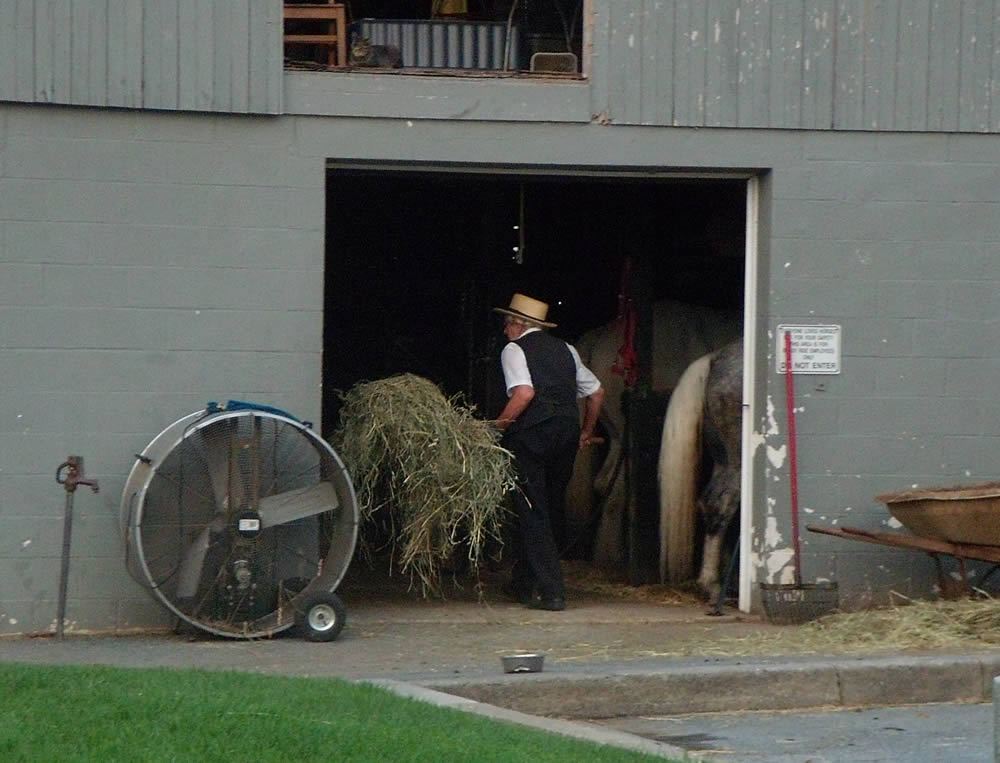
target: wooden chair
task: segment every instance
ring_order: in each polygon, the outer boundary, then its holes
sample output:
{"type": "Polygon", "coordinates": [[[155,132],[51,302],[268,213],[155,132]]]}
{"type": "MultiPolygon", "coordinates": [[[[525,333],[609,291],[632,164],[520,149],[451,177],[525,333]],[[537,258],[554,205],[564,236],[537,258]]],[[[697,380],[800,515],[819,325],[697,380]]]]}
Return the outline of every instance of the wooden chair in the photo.
{"type": "Polygon", "coordinates": [[[314,4],[284,3],[284,19],[306,22],[317,29],[304,34],[297,29],[295,33],[284,33],[284,44],[308,44],[328,47],[328,65],[333,66],[346,66],[348,62],[348,41],[347,37],[345,4],[329,2],[324,4],[314,4]]]}

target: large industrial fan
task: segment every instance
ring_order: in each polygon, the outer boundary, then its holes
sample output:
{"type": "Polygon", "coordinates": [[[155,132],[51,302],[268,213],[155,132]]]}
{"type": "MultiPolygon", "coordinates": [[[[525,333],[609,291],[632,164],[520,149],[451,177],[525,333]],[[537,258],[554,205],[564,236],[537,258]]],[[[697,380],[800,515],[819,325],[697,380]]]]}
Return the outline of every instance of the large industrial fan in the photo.
{"type": "Polygon", "coordinates": [[[165,429],[139,454],[124,487],[120,518],[126,539],[128,571],[182,621],[213,634],[236,638],[266,637],[297,626],[310,641],[330,641],[340,633],[345,621],[344,605],[334,592],[350,564],[357,538],[358,508],[351,480],[337,453],[305,423],[278,409],[231,400],[224,408],[210,403],[205,410],[187,415],[165,429]]]}

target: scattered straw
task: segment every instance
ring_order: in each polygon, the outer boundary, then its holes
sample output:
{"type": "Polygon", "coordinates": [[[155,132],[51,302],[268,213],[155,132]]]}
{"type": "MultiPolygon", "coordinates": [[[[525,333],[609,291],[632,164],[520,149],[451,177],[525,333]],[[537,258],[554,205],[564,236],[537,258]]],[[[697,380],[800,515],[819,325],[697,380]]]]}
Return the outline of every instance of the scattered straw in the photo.
{"type": "Polygon", "coordinates": [[[970,599],[933,601],[913,600],[896,596],[896,602],[887,607],[857,612],[834,613],[798,626],[779,626],[774,629],[740,638],[722,638],[701,646],[697,653],[718,656],[753,656],[799,654],[875,654],[909,652],[958,651],[980,651],[1000,648],[1000,599],[970,599]]]}
{"type": "Polygon", "coordinates": [[[363,525],[387,533],[392,560],[412,582],[419,580],[423,595],[439,591],[442,568],[463,553],[476,571],[490,541],[500,544],[506,494],[515,486],[510,453],[498,444],[499,433],[486,421],[474,417],[474,408],[464,403],[460,396],[448,398],[429,380],[409,373],[357,385],[341,396],[340,425],[330,440],[345,462],[355,484],[363,525]]]}
{"type": "Polygon", "coordinates": [[[802,639],[817,651],[832,651],[839,646],[845,651],[964,649],[979,649],[1000,647],[1000,599],[970,599],[931,601],[904,599],[901,603],[877,610],[829,615],[802,626],[802,639]]]}
{"type": "Polygon", "coordinates": [[[604,571],[577,560],[563,560],[562,565],[567,584],[576,592],[593,593],[628,600],[667,604],[697,604],[702,600],[692,586],[687,589],[680,586],[665,584],[652,584],[637,586],[610,580],[604,571]]]}
{"type": "MultiPolygon", "coordinates": [[[[711,634],[712,618],[704,619],[705,633],[695,638],[679,638],[654,651],[615,650],[611,652],[627,651],[630,656],[657,657],[701,656],[722,657],[841,654],[850,655],[948,651],[979,651],[1000,649],[1000,601],[978,590],[976,598],[931,601],[912,599],[893,592],[889,606],[854,612],[838,612],[798,625],[772,625],[763,619],[759,631],[739,637],[711,634]]],[[[706,603],[686,588],[661,585],[634,586],[610,581],[605,574],[582,563],[563,561],[567,582],[575,591],[591,592],[628,600],[686,605],[706,603]]],[[[603,649],[588,649],[582,644],[562,659],[602,659],[603,649]]]]}

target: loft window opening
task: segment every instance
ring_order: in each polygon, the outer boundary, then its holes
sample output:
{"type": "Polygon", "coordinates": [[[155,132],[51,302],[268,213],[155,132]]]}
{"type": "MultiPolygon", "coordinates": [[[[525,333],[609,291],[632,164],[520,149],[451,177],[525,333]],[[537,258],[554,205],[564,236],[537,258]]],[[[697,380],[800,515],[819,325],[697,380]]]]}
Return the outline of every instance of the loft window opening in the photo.
{"type": "Polygon", "coordinates": [[[285,67],[291,69],[413,72],[424,74],[447,72],[499,76],[535,75],[578,76],[582,69],[583,41],[583,18],[587,0],[368,0],[344,0],[340,2],[311,0],[284,4],[285,67]]]}

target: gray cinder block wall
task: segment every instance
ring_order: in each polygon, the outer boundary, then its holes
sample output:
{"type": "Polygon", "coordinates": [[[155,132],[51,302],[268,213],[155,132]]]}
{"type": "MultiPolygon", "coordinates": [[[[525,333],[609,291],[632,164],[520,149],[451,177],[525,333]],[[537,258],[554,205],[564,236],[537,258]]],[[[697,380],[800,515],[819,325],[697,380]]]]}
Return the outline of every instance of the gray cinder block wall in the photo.
{"type": "MultiPolygon", "coordinates": [[[[325,160],[569,166],[597,171],[604,167],[742,169],[762,182],[758,275],[752,297],[757,312],[753,452],[753,570],[757,580],[788,581],[790,537],[784,379],[774,371],[775,327],[780,323],[835,323],[844,327],[841,375],[797,378],[800,500],[804,520],[877,528],[889,519],[873,495],[909,486],[991,479],[995,474],[998,369],[996,311],[1000,145],[994,136],[613,126],[584,122],[531,123],[320,117],[229,117],[0,104],[0,632],[45,631],[54,627],[64,493],[54,480],[54,468],[71,453],[83,456],[102,493],[77,492],[68,618],[72,629],[114,629],[164,625],[165,615],[126,574],[117,518],[121,487],[135,454],[164,426],[211,400],[241,397],[266,402],[320,421],[325,202],[323,196],[325,160]]],[[[932,591],[934,570],[923,555],[804,534],[803,576],[838,580],[846,603],[884,599],[890,589],[914,595],[932,591]]]]}
{"type": "Polygon", "coordinates": [[[0,106],[0,632],[51,631],[55,622],[65,491],[54,481],[55,469],[70,454],[83,456],[87,475],[99,480],[99,494],[80,488],[75,495],[67,629],[128,628],[166,622],[159,608],[123,571],[124,548],[117,522],[123,481],[136,455],[164,426],[214,400],[247,399],[279,406],[306,420],[320,421],[323,264],[323,164],[296,156],[291,120],[32,106],[0,106]]]}

